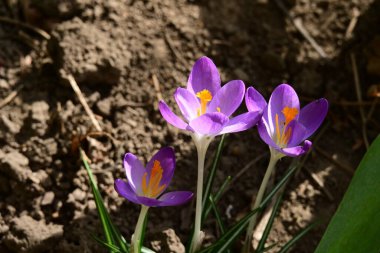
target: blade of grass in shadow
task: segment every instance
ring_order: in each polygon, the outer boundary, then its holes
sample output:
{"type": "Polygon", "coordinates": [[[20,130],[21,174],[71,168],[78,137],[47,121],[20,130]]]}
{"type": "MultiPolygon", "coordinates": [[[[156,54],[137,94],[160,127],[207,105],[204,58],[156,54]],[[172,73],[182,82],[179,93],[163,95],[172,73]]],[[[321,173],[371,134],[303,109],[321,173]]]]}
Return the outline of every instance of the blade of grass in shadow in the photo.
{"type": "Polygon", "coordinates": [[[278,243],[274,243],[269,246],[262,249],[262,251],[257,251],[257,253],[262,253],[266,252],[275,247],[278,243]]]}
{"type": "Polygon", "coordinates": [[[285,253],[300,239],[305,235],[313,228],[316,226],[317,222],[315,222],[306,227],[302,230],[294,237],[284,245],[278,253],[285,253]]]}
{"type": "MultiPolygon", "coordinates": [[[[215,205],[221,199],[222,195],[225,191],[227,187],[231,181],[231,176],[228,176],[219,189],[215,195],[214,200],[215,205]]],[[[212,209],[211,205],[208,205],[205,209],[202,217],[202,221],[204,221],[207,217],[212,209]]]]}
{"type": "Polygon", "coordinates": [[[99,216],[101,221],[107,244],[112,245],[118,245],[120,249],[124,252],[129,253],[128,247],[127,246],[126,241],[121,235],[117,228],[114,226],[106,209],[102,198],[98,189],[91,169],[86,159],[84,151],[80,148],[80,155],[90,180],[90,183],[93,193],[99,216]]]}
{"type": "Polygon", "coordinates": [[[214,157],[212,166],[207,178],[205,188],[204,186],[203,199],[202,207],[203,205],[203,209],[204,211],[207,204],[208,204],[209,198],[213,184],[216,172],[217,167],[220,159],[221,151],[222,151],[225,140],[225,136],[227,135],[222,135],[221,139],[218,146],[217,150],[214,157]]]}
{"type": "Polygon", "coordinates": [[[215,217],[217,221],[220,231],[221,234],[223,235],[225,232],[225,227],[218,210],[217,209],[217,208],[214,201],[212,194],[209,197],[210,204],[214,212],[215,217]]]}
{"type": "Polygon", "coordinates": [[[230,247],[232,243],[241,233],[248,224],[251,217],[260,210],[260,208],[256,208],[244,217],[231,228],[222,236],[211,246],[201,251],[200,252],[200,253],[211,252],[215,253],[217,252],[221,253],[226,251],[226,249],[230,247]]]}
{"type": "Polygon", "coordinates": [[[271,215],[265,228],[261,239],[260,240],[256,250],[258,252],[260,252],[264,250],[264,247],[270,232],[275,218],[276,216],[282,200],[283,194],[284,191],[282,191],[280,196],[277,199],[273,207],[273,209],[271,215]]]}
{"type": "Polygon", "coordinates": [[[295,166],[288,170],[284,177],[280,181],[273,189],[264,199],[258,208],[254,209],[231,228],[222,236],[211,246],[201,251],[203,253],[207,252],[218,253],[224,253],[228,249],[237,238],[245,229],[249,222],[252,216],[259,211],[261,211],[272,198],[282,187],[286,183],[290,177],[296,171],[297,167],[295,166]]]}
{"type": "Polygon", "coordinates": [[[113,252],[118,253],[122,253],[118,247],[114,245],[112,245],[102,240],[98,237],[92,234],[91,233],[91,237],[100,244],[106,248],[107,248],[113,252]]]}
{"type": "MultiPolygon", "coordinates": [[[[222,236],[225,232],[226,231],[225,226],[223,222],[219,212],[215,204],[214,199],[211,193],[209,197],[210,204],[214,212],[215,217],[217,221],[220,231],[220,232],[222,236]]],[[[226,253],[230,253],[230,252],[229,248],[226,252],[226,253]]]]}

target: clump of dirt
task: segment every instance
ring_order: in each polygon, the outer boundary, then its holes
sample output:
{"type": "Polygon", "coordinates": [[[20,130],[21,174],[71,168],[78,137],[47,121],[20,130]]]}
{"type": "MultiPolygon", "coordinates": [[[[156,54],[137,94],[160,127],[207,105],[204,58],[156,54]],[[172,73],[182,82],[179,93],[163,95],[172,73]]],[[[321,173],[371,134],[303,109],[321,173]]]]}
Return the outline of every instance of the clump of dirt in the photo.
{"type": "MultiPolygon", "coordinates": [[[[380,83],[377,67],[380,1],[361,0],[357,1],[245,1],[171,1],[61,0],[55,2],[30,0],[18,5],[0,3],[0,15],[6,19],[29,24],[34,29],[0,20],[0,146],[0,252],[107,252],[91,238],[91,234],[102,236],[94,200],[88,185],[87,175],[78,157],[78,144],[82,145],[92,162],[91,166],[113,220],[128,240],[132,235],[139,211],[137,206],[119,197],[113,189],[114,178],[125,178],[122,166],[123,153],[131,152],[145,161],[162,146],[173,146],[176,152],[177,168],[170,189],[196,190],[196,153],[190,137],[167,124],[158,113],[157,102],[162,98],[175,108],[173,93],[178,86],[185,86],[191,66],[198,57],[206,55],[213,59],[221,72],[223,83],[233,79],[243,79],[247,87],[253,85],[267,98],[275,86],[283,82],[292,84],[299,93],[303,105],[319,97],[326,97],[330,103],[329,115],[318,137],[314,138],[314,148],[296,177],[291,180],[268,243],[276,242],[280,246],[318,217],[326,221],[306,236],[293,248],[293,252],[313,252],[348,185],[355,168],[365,151],[358,104],[356,100],[350,54],[355,54],[363,94],[380,83]],[[69,74],[74,77],[103,131],[98,133],[66,79],[69,74]],[[323,58],[299,32],[292,22],[297,18],[327,55],[323,58]],[[276,2],[284,3],[282,9],[276,2]],[[37,29],[44,29],[48,35],[37,29]]],[[[227,225],[231,225],[249,211],[249,205],[259,186],[267,163],[267,148],[253,129],[245,132],[228,136],[215,182],[217,188],[231,174],[233,181],[218,206],[227,225]]],[[[183,244],[187,241],[193,216],[194,202],[186,206],[151,209],[148,224],[145,244],[163,252],[183,252],[183,244]]],[[[367,121],[367,139],[372,140],[379,133],[378,107],[367,121]]],[[[215,219],[211,218],[204,223],[207,243],[219,237],[215,219]]],[[[284,158],[277,166],[276,179],[280,178],[292,159],[284,158]]],[[[362,98],[367,113],[377,93],[372,92],[362,98]]],[[[207,159],[211,161],[218,141],[211,144],[207,159]]],[[[242,243],[237,242],[234,250],[238,251],[242,243]]]]}

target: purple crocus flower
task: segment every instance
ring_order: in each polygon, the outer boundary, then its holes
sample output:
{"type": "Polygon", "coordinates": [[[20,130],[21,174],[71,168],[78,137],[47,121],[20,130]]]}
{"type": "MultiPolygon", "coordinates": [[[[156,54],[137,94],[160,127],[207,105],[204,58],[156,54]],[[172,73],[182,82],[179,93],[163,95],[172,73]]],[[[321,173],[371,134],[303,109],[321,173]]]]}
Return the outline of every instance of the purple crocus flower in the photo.
{"type": "Polygon", "coordinates": [[[159,150],[151,159],[145,168],[136,156],[130,153],[127,153],[124,158],[124,167],[128,181],[128,183],[121,179],[115,179],[115,190],[123,197],[134,203],[150,207],[159,206],[174,206],[183,204],[191,199],[193,193],[186,191],[175,191],[162,194],[168,186],[173,176],[175,167],[175,157],[174,150],[168,146],[159,150]]]}
{"type": "MultiPolygon", "coordinates": [[[[282,84],[275,88],[265,109],[262,117],[258,124],[258,129],[261,139],[273,149],[287,156],[295,157],[306,153],[311,147],[312,143],[306,139],[316,131],[322,123],[328,111],[328,101],[323,98],[317,100],[310,103],[300,110],[300,105],[298,97],[294,89],[290,86],[286,84],[282,84]]],[[[265,101],[255,99],[255,93],[253,89],[249,88],[246,95],[246,103],[248,110],[256,110],[256,107],[261,107],[265,101]]]]}
{"type": "Polygon", "coordinates": [[[190,74],[187,84],[187,88],[177,88],[174,96],[177,104],[185,120],[174,114],[165,102],[160,101],[159,106],[160,112],[167,122],[180,129],[187,130],[193,133],[204,136],[214,136],[222,134],[242,131],[251,128],[257,123],[261,116],[263,108],[257,108],[258,110],[249,112],[230,118],[240,105],[244,97],[245,89],[244,83],[240,80],[234,80],[229,82],[222,87],[219,73],[214,63],[209,58],[204,56],[197,60],[194,65],[190,74]]]}

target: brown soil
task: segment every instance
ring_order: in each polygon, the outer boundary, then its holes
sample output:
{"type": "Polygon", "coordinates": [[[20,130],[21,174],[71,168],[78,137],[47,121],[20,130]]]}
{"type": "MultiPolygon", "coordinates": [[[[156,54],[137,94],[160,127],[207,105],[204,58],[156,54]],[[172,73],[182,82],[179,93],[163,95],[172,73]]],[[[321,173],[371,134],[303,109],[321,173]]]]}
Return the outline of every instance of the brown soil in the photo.
{"type": "MultiPolygon", "coordinates": [[[[172,95],[176,87],[185,85],[192,64],[200,56],[207,55],[215,61],[225,82],[232,79],[243,79],[247,86],[253,85],[267,97],[276,85],[286,82],[292,84],[299,93],[303,104],[320,97],[326,97],[330,102],[330,112],[313,150],[300,171],[288,186],[282,206],[270,237],[270,242],[284,243],[309,223],[319,218],[323,222],[296,245],[291,252],[313,252],[350,181],[353,172],[365,151],[360,114],[356,96],[350,53],[355,53],[364,101],[373,101],[373,96],[366,94],[372,84],[380,84],[380,0],[335,1],[284,0],[287,17],[275,1],[265,0],[210,1],[132,0],[60,0],[51,5],[51,1],[30,0],[26,1],[0,1],[0,17],[20,21],[45,30],[52,37],[48,41],[36,31],[0,20],[0,146],[0,252],[101,252],[105,251],[91,237],[91,233],[100,235],[101,228],[85,171],[79,160],[75,149],[80,138],[92,162],[92,166],[104,198],[114,220],[126,238],[130,238],[138,213],[138,206],[119,198],[113,188],[113,179],[124,176],[121,162],[124,152],[131,152],[146,160],[160,147],[169,145],[175,147],[178,163],[171,189],[196,189],[196,154],[191,139],[186,134],[171,127],[162,119],[157,109],[158,93],[153,85],[152,76],[158,77],[162,97],[174,106],[172,95]],[[91,123],[66,79],[68,73],[74,76],[106,135],[96,135],[91,123]],[[326,53],[328,57],[321,57],[292,24],[290,17],[302,20],[303,25],[326,53]],[[359,15],[352,33],[345,35],[355,20],[355,14],[359,15]],[[15,98],[3,104],[4,98],[17,91],[15,98]]],[[[229,135],[215,182],[219,186],[228,175],[235,176],[249,162],[266,152],[267,148],[254,130],[229,135]]],[[[265,170],[267,155],[235,180],[219,205],[227,224],[232,224],[247,212],[252,195],[256,193],[265,170]]],[[[147,245],[155,238],[154,234],[169,228],[174,228],[182,241],[186,241],[192,219],[194,202],[186,206],[152,209],[149,216],[147,245]]],[[[379,110],[375,109],[366,127],[369,141],[376,136],[380,128],[379,110]]],[[[212,241],[217,235],[215,220],[210,219],[205,226],[208,241],[212,241]]],[[[279,163],[275,178],[280,177],[292,160],[285,158],[279,163]]],[[[208,158],[212,158],[217,142],[211,145],[208,158]]],[[[367,114],[371,108],[366,104],[363,108],[367,114]]]]}

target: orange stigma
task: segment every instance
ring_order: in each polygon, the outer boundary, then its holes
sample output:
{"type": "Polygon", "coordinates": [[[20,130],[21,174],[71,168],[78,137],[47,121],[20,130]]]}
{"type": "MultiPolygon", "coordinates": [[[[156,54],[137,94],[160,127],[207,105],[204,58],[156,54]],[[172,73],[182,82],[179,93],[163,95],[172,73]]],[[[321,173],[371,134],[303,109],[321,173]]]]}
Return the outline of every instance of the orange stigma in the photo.
{"type": "Polygon", "coordinates": [[[296,108],[285,107],[282,111],[283,114],[285,118],[285,122],[282,122],[282,127],[280,127],[279,118],[278,114],[275,115],[276,133],[277,144],[281,147],[285,147],[289,141],[291,137],[292,133],[292,128],[290,127],[286,128],[290,122],[295,119],[299,112],[300,111],[296,108]]]}
{"type": "Polygon", "coordinates": [[[160,183],[162,179],[163,170],[158,160],[155,160],[150,174],[149,182],[147,185],[147,177],[148,175],[146,171],[144,174],[142,180],[142,186],[143,196],[151,198],[155,198],[162,193],[162,192],[166,186],[165,184],[164,184],[160,186],[160,183]]]}
{"type": "Polygon", "coordinates": [[[283,114],[285,118],[285,125],[288,125],[291,121],[295,119],[295,118],[298,114],[299,112],[297,108],[293,108],[285,107],[282,111],[283,114]]]}
{"type": "Polygon", "coordinates": [[[201,91],[197,93],[196,92],[196,96],[200,99],[201,106],[198,110],[198,116],[202,115],[207,112],[206,111],[208,102],[210,102],[212,100],[212,96],[211,92],[206,89],[205,89],[201,91]]]}

